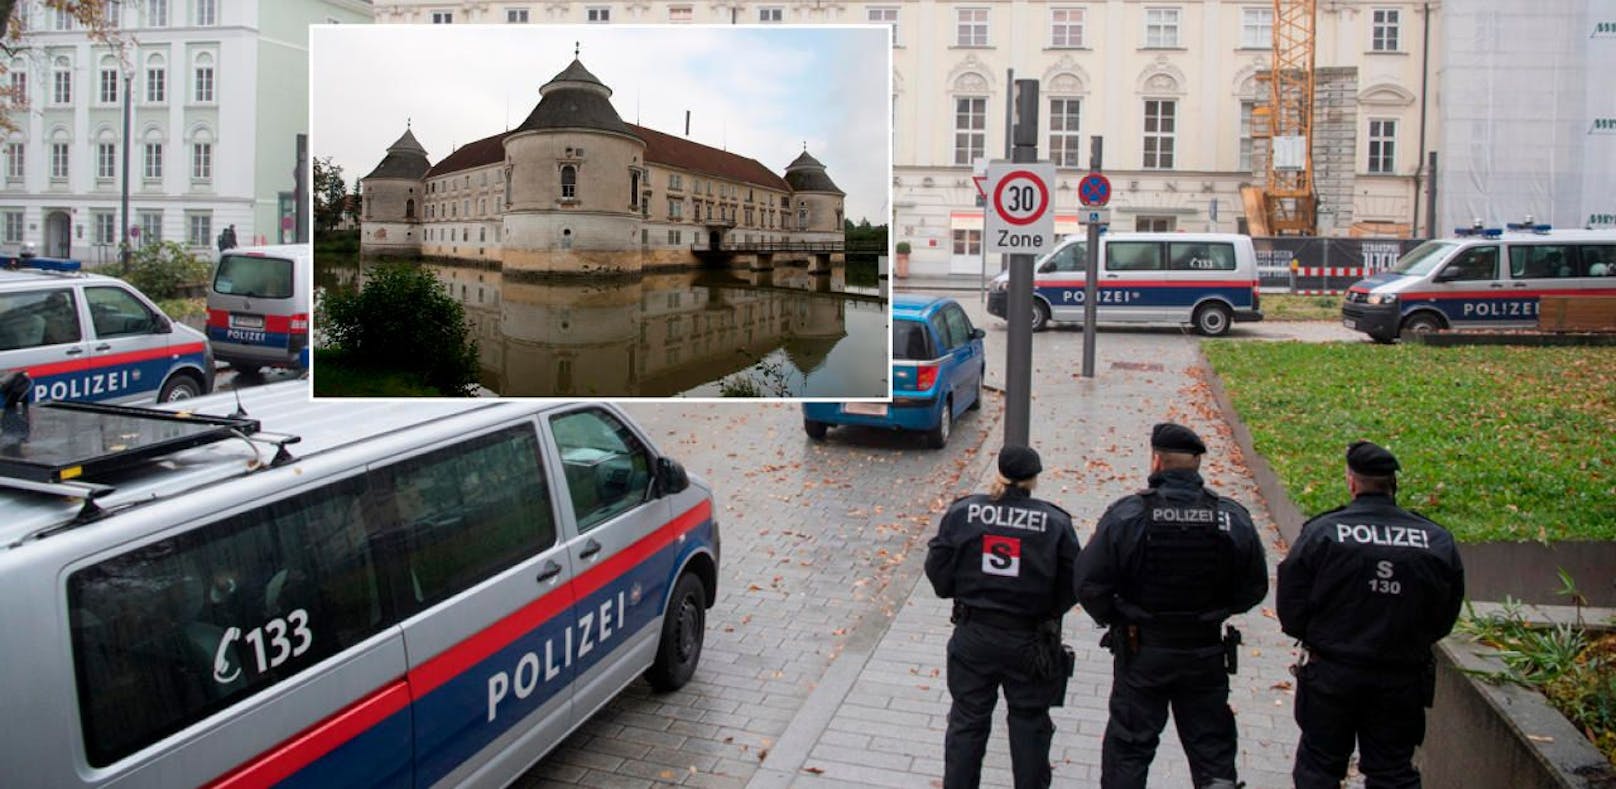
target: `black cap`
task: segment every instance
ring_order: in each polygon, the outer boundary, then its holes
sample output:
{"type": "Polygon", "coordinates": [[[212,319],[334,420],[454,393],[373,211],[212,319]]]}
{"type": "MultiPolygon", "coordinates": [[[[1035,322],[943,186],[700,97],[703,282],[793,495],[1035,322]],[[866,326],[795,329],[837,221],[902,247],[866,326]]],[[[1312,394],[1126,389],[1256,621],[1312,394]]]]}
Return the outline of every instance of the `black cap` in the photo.
{"type": "Polygon", "coordinates": [[[1007,445],[1001,450],[998,461],[999,472],[1005,478],[1013,482],[1032,478],[1038,475],[1042,469],[1040,457],[1036,451],[1028,447],[1019,445],[1007,445]]]}
{"type": "Polygon", "coordinates": [[[1151,436],[1151,445],[1154,450],[1160,451],[1202,455],[1206,450],[1205,444],[1195,432],[1179,424],[1167,422],[1155,424],[1151,436]]]}
{"type": "Polygon", "coordinates": [[[1368,476],[1392,476],[1400,469],[1400,465],[1391,452],[1369,441],[1356,441],[1349,445],[1346,455],[1348,467],[1357,474],[1368,476]]]}

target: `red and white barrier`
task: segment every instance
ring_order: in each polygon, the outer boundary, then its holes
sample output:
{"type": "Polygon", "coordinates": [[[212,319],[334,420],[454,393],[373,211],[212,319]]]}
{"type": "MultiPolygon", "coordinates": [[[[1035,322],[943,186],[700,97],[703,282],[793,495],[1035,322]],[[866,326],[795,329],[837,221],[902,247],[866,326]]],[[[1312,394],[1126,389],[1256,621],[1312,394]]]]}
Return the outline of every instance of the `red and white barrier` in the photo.
{"type": "Polygon", "coordinates": [[[1302,276],[1343,277],[1365,277],[1370,276],[1372,272],[1367,267],[1299,267],[1294,270],[1297,275],[1302,276]]]}

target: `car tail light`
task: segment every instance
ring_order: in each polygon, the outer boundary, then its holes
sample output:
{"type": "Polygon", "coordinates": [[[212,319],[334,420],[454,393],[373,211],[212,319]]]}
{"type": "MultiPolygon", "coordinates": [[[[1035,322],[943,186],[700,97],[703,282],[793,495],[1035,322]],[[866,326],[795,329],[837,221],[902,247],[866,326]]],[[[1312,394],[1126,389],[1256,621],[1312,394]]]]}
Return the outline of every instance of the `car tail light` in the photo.
{"type": "Polygon", "coordinates": [[[295,314],[290,316],[289,325],[290,332],[307,332],[309,327],[308,314],[295,314]]]}
{"type": "Polygon", "coordinates": [[[925,364],[916,367],[916,390],[927,390],[931,388],[935,385],[939,368],[936,364],[925,364]]]}
{"type": "Polygon", "coordinates": [[[1252,287],[1252,310],[1260,310],[1260,291],[1259,286],[1254,284],[1252,287]]]}

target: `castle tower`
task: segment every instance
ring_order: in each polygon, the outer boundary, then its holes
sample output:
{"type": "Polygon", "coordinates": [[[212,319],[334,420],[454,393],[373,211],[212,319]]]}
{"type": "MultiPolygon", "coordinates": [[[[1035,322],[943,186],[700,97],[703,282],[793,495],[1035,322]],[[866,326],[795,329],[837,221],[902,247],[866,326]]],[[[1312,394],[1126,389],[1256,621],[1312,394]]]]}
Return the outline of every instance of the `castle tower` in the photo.
{"type": "Polygon", "coordinates": [[[404,134],[387,149],[387,154],[374,170],[360,181],[363,206],[361,217],[361,255],[419,256],[421,250],[420,223],[424,209],[422,176],[432,167],[424,150],[408,128],[404,134]]]}
{"type": "Polygon", "coordinates": [[[785,180],[792,190],[791,205],[792,210],[788,225],[794,239],[819,242],[831,241],[840,242],[844,239],[843,204],[845,193],[836,186],[826,173],[824,165],[809,154],[806,149],[785,169],[785,180]]]}
{"type": "Polygon", "coordinates": [[[540,89],[541,99],[526,120],[503,141],[508,200],[503,218],[503,262],[506,268],[547,273],[639,273],[641,264],[638,249],[643,243],[641,223],[648,210],[642,203],[642,186],[646,184],[645,143],[623,122],[610,102],[611,91],[576,59],[540,89]]]}

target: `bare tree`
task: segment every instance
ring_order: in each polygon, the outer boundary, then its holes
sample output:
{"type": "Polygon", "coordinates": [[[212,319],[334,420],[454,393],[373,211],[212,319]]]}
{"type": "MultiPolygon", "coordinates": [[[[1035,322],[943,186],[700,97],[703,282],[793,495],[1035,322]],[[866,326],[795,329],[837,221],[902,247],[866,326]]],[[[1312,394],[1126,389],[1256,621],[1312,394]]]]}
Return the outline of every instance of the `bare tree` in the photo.
{"type": "Polygon", "coordinates": [[[85,31],[91,40],[105,45],[116,54],[125,69],[130,66],[126,48],[133,40],[117,33],[115,15],[128,0],[0,0],[0,88],[0,132],[8,132],[19,128],[18,117],[28,110],[27,97],[8,76],[14,60],[20,56],[32,58],[40,55],[37,45],[30,34],[33,29],[47,29],[46,19],[62,13],[70,21],[73,27],[85,31]],[[31,7],[35,12],[32,16],[25,13],[31,7]]]}

